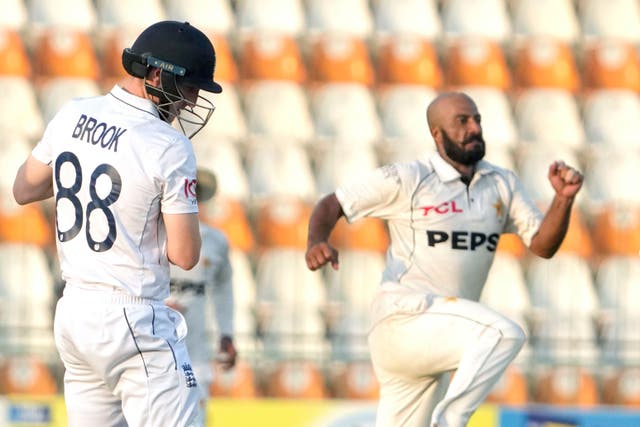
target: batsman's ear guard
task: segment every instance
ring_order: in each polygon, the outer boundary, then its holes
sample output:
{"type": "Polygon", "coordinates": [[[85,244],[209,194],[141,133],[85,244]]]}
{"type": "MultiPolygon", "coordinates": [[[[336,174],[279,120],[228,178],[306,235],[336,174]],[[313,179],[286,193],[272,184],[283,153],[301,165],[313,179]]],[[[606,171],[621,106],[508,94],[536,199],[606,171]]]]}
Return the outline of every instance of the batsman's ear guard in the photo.
{"type": "Polygon", "coordinates": [[[140,78],[146,78],[148,66],[147,59],[148,54],[139,54],[134,52],[129,48],[124,48],[122,55],[122,63],[127,73],[135,77],[140,78]]]}

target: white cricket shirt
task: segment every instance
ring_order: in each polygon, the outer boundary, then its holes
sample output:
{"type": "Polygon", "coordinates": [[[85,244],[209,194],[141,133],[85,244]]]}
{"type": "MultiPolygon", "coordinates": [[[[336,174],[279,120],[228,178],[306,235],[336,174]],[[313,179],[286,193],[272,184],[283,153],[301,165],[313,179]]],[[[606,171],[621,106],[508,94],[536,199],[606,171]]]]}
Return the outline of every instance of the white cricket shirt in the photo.
{"type": "Polygon", "coordinates": [[[200,230],[202,241],[200,260],[196,266],[188,271],[175,266],[170,266],[171,278],[174,283],[169,301],[176,303],[183,307],[183,313],[189,329],[186,341],[190,357],[195,362],[207,362],[211,360],[211,351],[212,345],[209,333],[209,323],[213,317],[208,314],[215,315],[217,333],[221,335],[233,336],[234,299],[232,281],[232,269],[229,256],[229,242],[222,232],[200,222],[200,230]],[[212,298],[214,309],[212,314],[206,311],[211,308],[207,303],[208,297],[212,298]]]}
{"type": "Polygon", "coordinates": [[[67,284],[90,289],[120,289],[129,295],[160,300],[169,296],[169,264],[166,252],[166,233],[161,214],[198,213],[195,194],[196,164],[191,142],[184,135],[159,118],[155,105],[150,101],[133,95],[116,86],[105,96],[71,100],[61,109],[48,125],[41,140],[31,153],[35,158],[52,166],[56,213],[57,246],[62,276],[67,284]]]}
{"type": "Polygon", "coordinates": [[[395,282],[413,289],[443,296],[454,296],[478,301],[494,257],[500,234],[511,232],[518,234],[528,247],[544,216],[526,194],[520,181],[514,173],[481,160],[469,186],[462,182],[460,173],[436,153],[422,160],[386,165],[348,185],[341,186],[335,193],[349,222],[368,216],[387,219],[391,240],[382,282],[395,282]]]}

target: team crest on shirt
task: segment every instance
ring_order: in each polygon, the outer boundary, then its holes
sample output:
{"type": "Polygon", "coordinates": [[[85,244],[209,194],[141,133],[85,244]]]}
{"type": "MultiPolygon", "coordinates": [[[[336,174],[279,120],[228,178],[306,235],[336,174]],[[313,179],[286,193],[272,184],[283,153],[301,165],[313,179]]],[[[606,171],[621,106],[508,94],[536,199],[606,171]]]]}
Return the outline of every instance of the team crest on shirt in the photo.
{"type": "Polygon", "coordinates": [[[184,373],[186,382],[186,387],[189,388],[197,387],[197,381],[191,366],[189,363],[183,363],[182,365],[182,369],[184,373]]]}
{"type": "Polygon", "coordinates": [[[500,199],[496,199],[496,202],[492,205],[496,210],[496,214],[498,218],[502,218],[504,211],[504,207],[500,199]]]}

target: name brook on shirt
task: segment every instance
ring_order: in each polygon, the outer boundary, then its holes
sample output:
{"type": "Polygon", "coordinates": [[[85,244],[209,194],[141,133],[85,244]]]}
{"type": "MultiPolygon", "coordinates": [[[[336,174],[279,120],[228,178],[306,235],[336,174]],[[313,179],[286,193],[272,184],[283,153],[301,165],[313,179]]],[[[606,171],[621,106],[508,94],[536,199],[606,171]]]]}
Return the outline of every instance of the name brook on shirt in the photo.
{"type": "Polygon", "coordinates": [[[82,140],[93,145],[98,145],[103,148],[117,152],[119,137],[127,131],[127,129],[123,129],[115,126],[111,126],[104,122],[98,122],[98,120],[92,117],[82,114],[79,119],[73,131],[72,136],[74,138],[82,140]]]}

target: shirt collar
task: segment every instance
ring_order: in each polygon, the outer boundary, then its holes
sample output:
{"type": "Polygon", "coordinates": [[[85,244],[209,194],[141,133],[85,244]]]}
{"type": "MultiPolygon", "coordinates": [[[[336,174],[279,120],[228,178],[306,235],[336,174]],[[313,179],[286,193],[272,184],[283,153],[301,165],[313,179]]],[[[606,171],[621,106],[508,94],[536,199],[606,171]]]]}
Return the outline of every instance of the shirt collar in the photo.
{"type": "Polygon", "coordinates": [[[159,114],[156,105],[151,101],[145,98],[140,97],[132,94],[128,92],[118,85],[116,84],[112,89],[110,93],[114,98],[134,108],[143,112],[152,114],[154,116],[159,118],[159,114]]]}
{"type": "MultiPolygon", "coordinates": [[[[435,171],[442,182],[447,182],[457,180],[461,178],[461,174],[451,165],[443,159],[436,150],[429,158],[430,161],[435,171]]],[[[491,168],[489,163],[481,159],[477,164],[474,176],[474,181],[477,176],[481,176],[490,172],[491,168]]]]}

